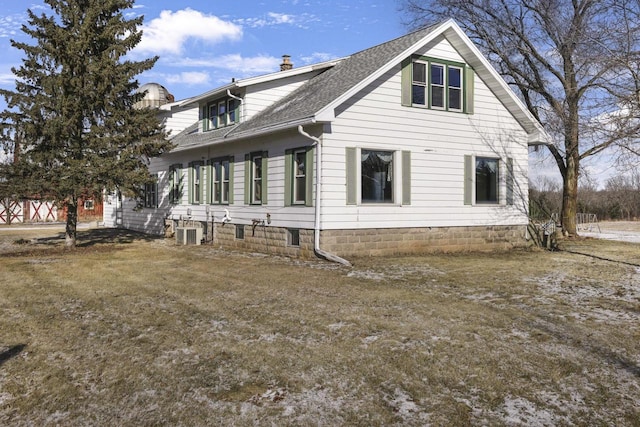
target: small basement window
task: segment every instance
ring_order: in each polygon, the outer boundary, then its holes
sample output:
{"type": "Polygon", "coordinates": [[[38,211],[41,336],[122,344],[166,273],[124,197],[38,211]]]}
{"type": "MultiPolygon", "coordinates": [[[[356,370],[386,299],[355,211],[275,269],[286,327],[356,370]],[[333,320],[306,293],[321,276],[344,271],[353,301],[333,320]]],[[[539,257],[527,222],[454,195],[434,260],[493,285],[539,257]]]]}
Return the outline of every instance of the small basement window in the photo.
{"type": "Polygon", "coordinates": [[[287,242],[288,246],[295,247],[299,247],[300,245],[300,236],[299,229],[288,229],[287,232],[287,242]]]}
{"type": "Polygon", "coordinates": [[[235,238],[238,240],[244,240],[244,233],[245,229],[244,225],[236,225],[235,228],[235,238]]]}

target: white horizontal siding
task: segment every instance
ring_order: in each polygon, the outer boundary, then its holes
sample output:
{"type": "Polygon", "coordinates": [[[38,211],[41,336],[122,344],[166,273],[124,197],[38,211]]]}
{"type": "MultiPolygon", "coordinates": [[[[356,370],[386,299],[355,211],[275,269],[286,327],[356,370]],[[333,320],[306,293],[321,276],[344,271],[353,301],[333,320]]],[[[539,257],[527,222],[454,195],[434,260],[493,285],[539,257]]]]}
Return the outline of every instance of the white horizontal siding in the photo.
{"type": "MultiPolygon", "coordinates": [[[[497,205],[465,206],[463,202],[464,190],[464,155],[498,157],[505,161],[507,157],[513,158],[515,170],[520,172],[515,186],[527,194],[527,135],[507,110],[479,78],[475,78],[474,115],[401,106],[401,78],[399,65],[337,110],[336,120],[331,124],[331,134],[324,134],[322,228],[327,229],[386,227],[462,226],[527,224],[524,200],[516,200],[516,206],[497,205]],[[355,147],[398,151],[406,150],[411,152],[411,205],[390,204],[346,206],[346,178],[345,147],[355,147]]],[[[443,38],[434,47],[419,53],[432,57],[461,62],[462,58],[443,38]]],[[[501,200],[505,200],[504,163],[501,172],[501,200]]],[[[395,186],[395,198],[400,199],[400,183],[395,186]]]]}
{"type": "Polygon", "coordinates": [[[294,76],[284,81],[278,80],[268,82],[249,87],[246,90],[244,101],[244,112],[245,116],[242,120],[248,120],[256,114],[273,104],[273,103],[289,94],[309,80],[315,73],[306,74],[294,76]]]}
{"type": "MultiPolygon", "coordinates": [[[[482,81],[475,76],[474,115],[401,106],[400,64],[338,108],[335,119],[323,135],[322,229],[518,225],[526,224],[527,162],[527,135],[507,110],[482,81]],[[346,205],[346,176],[345,151],[347,147],[401,151],[411,151],[411,204],[346,205]],[[512,158],[517,172],[515,187],[521,190],[524,198],[516,200],[516,206],[496,205],[464,206],[464,155],[512,158]]],[[[299,206],[285,207],[284,172],[285,168],[284,155],[286,149],[311,145],[311,140],[291,131],[245,141],[168,154],[152,161],[151,170],[160,176],[160,208],[135,212],[125,203],[125,226],[146,231],[160,230],[159,222],[166,217],[177,219],[191,213],[191,218],[198,221],[221,220],[226,210],[230,213],[233,223],[251,225],[253,220],[266,221],[268,213],[273,227],[314,228],[314,207],[299,206]],[[224,156],[234,156],[235,162],[232,189],[235,201],[230,205],[189,205],[188,200],[188,163],[197,160],[206,160],[224,156]],[[244,204],[244,154],[256,151],[269,151],[267,175],[268,204],[255,206],[244,204]],[[167,172],[171,164],[182,163],[184,189],[182,202],[169,206],[167,172]]],[[[245,98],[245,114],[251,116],[297,88],[307,79],[307,75],[292,79],[284,84],[265,83],[249,89],[245,98]]],[[[462,62],[459,54],[442,38],[420,53],[427,56],[462,62]]],[[[399,163],[396,167],[396,201],[401,199],[399,163]]],[[[502,163],[501,178],[501,199],[505,199],[504,168],[502,163]]],[[[207,191],[207,177],[203,175],[203,189],[207,191]]],[[[105,222],[108,210],[105,205],[105,222]]]]}
{"type": "Polygon", "coordinates": [[[164,122],[166,131],[168,132],[170,138],[175,136],[198,121],[199,111],[197,107],[184,108],[180,109],[177,107],[172,108],[171,113],[165,117],[164,122]]]}

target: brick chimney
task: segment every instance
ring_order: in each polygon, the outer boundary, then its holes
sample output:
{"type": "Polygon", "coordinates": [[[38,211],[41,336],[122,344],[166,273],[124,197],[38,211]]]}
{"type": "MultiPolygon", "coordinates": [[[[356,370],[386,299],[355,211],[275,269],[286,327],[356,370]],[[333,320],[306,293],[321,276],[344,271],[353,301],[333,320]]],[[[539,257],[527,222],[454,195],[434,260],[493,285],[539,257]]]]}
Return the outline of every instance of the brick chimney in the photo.
{"type": "Polygon", "coordinates": [[[280,70],[283,71],[290,70],[293,68],[293,64],[290,61],[290,55],[286,55],[286,54],[282,56],[282,64],[280,64],[280,70]]]}

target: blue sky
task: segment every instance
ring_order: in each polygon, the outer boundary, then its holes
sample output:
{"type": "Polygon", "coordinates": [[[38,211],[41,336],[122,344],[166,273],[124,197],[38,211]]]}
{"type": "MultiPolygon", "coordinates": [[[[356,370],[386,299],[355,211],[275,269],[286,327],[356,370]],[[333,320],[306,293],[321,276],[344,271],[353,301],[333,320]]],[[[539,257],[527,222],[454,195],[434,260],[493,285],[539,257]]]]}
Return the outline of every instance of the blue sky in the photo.
{"type": "MultiPolygon", "coordinates": [[[[239,1],[193,0],[137,0],[134,9],[127,12],[131,16],[145,15],[142,43],[131,54],[133,58],[140,59],[156,55],[160,57],[154,68],[138,77],[140,84],[155,82],[162,84],[179,100],[194,96],[230,82],[232,78],[242,78],[278,71],[284,53],[290,55],[294,66],[302,66],[348,55],[406,34],[410,30],[404,23],[398,0],[243,0],[239,1]]],[[[10,39],[26,41],[20,28],[26,21],[28,7],[38,14],[44,10],[42,0],[0,0],[0,88],[15,89],[11,68],[21,65],[22,52],[11,47],[10,39]]],[[[546,175],[559,182],[559,173],[546,149],[539,154],[531,156],[532,179],[546,175]]],[[[596,178],[606,177],[614,172],[595,161],[584,164],[596,178]]],[[[7,106],[0,98],[0,109],[7,106]]]]}
{"type": "MultiPolygon", "coordinates": [[[[130,13],[145,16],[143,40],[132,55],[135,59],[156,55],[161,56],[153,70],[139,76],[140,83],[155,82],[162,84],[179,100],[202,93],[238,78],[270,73],[278,70],[284,53],[290,55],[295,67],[344,56],[405,34],[409,30],[403,23],[397,0],[272,0],[268,1],[162,0],[138,0],[130,13]]],[[[21,52],[10,47],[10,39],[25,40],[20,29],[21,24],[26,23],[26,9],[42,12],[43,2],[39,0],[0,0],[0,87],[14,89],[14,80],[10,69],[21,64],[21,52]]]]}

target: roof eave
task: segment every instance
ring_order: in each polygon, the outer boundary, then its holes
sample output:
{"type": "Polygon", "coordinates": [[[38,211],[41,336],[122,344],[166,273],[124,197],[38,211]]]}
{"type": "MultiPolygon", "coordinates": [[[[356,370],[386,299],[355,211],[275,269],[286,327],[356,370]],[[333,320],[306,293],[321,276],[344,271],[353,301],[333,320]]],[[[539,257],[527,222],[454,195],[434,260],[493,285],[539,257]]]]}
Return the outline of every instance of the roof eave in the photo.
{"type": "Polygon", "coordinates": [[[318,123],[314,117],[308,117],[287,122],[265,127],[258,129],[235,133],[232,131],[225,136],[203,143],[190,145],[181,147],[179,146],[172,150],[172,153],[185,151],[198,148],[208,147],[225,143],[263,136],[295,128],[300,125],[306,125],[318,123]]]}

